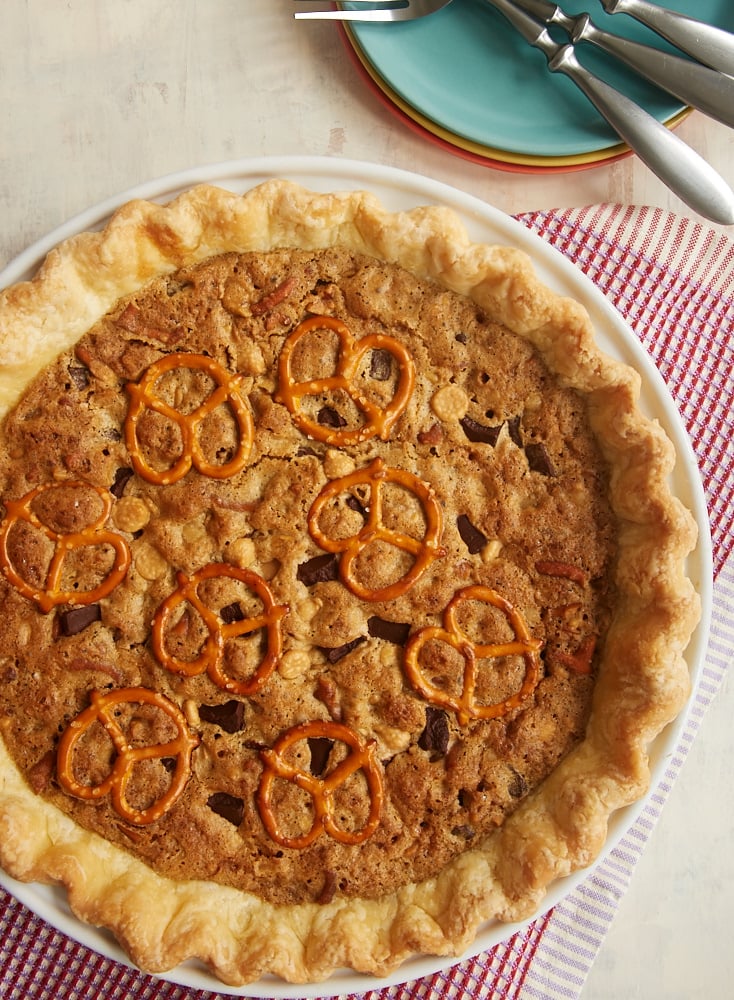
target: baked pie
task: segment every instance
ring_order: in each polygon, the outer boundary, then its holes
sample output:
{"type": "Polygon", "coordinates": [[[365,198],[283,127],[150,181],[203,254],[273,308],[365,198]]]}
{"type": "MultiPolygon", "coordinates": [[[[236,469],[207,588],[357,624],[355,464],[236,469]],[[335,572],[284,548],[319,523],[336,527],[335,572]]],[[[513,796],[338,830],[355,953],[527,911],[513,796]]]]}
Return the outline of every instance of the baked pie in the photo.
{"type": "Polygon", "coordinates": [[[227,984],[245,984],[269,972],[292,982],[319,982],[341,967],[384,976],[413,954],[459,955],[486,920],[515,921],[535,913],[552,881],[594,861],[604,844],[609,815],[644,794],[649,778],[646,747],[686,702],[690,678],[683,653],[700,612],[684,563],[695,542],[695,521],[668,489],[674,450],[661,429],[637,409],[638,374],[598,351],[585,309],[542,286],[523,252],[471,243],[456,215],[438,206],[391,214],[369,193],[318,194],[275,179],[241,196],[203,184],[163,206],[135,200],[120,209],[102,232],[73,237],[51,252],[35,279],[6,289],[1,296],[0,591],[5,622],[0,639],[0,858],[15,878],[62,884],[79,919],[110,928],[140,968],[161,972],[196,956],[227,984]]]}

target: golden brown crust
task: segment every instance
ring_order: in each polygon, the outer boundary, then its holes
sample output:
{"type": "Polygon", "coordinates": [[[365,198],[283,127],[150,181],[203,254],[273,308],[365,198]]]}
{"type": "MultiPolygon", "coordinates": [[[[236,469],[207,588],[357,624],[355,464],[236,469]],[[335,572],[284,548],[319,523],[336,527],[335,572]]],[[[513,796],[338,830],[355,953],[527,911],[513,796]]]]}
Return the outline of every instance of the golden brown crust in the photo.
{"type": "Polygon", "coordinates": [[[438,876],[399,888],[382,900],[335,897],[331,902],[276,906],[241,891],[209,882],[172,882],[77,824],[30,791],[1,744],[0,847],[3,866],[17,878],[64,883],[75,912],[84,920],[110,927],[140,967],[159,972],[195,955],[227,983],[244,983],[270,972],[294,982],[319,981],[343,965],[382,976],[415,952],[456,955],[469,946],[482,920],[517,920],[534,912],[552,881],[592,862],[603,845],[610,812],[640,797],[648,783],[647,744],[681,709],[688,692],[688,670],[682,655],[699,614],[697,598],[684,572],[685,557],[695,543],[695,525],[666,485],[674,460],[673,448],[658,425],[644,419],[637,409],[638,376],[630,369],[602,355],[594,345],[590,321],[581,306],[540,286],[526,257],[517,251],[471,244],[456,216],[444,209],[422,209],[391,216],[367,193],[316,195],[286,182],[272,181],[240,197],[215,188],[199,186],[165,207],[139,202],[123,206],[103,233],[78,236],[51,253],[36,279],[0,293],[0,405],[9,410],[33,374],[78,339],[119,300],[157,276],[225,252],[293,246],[311,250],[338,245],[401,265],[475,301],[489,317],[531,342],[563,383],[585,395],[597,441],[611,469],[610,500],[619,522],[618,607],[604,646],[586,738],[512,816],[477,848],[460,854],[438,876]]]}

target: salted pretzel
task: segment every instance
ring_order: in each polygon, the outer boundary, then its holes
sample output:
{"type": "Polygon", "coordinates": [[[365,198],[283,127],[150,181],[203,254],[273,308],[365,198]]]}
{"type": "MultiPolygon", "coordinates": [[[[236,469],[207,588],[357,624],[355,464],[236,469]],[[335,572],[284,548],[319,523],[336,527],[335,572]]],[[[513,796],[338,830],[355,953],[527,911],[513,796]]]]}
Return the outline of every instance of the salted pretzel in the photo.
{"type": "Polygon", "coordinates": [[[261,750],[261,756],[265,764],[257,795],[258,810],[269,835],[279,845],[295,849],[307,848],[324,832],[343,845],[358,845],[367,840],[379,825],[384,794],[381,770],[376,755],[376,741],[364,741],[352,728],[335,722],[313,721],[298,725],[284,733],[271,749],[261,750]],[[300,836],[289,836],[281,831],[275,814],[274,801],[274,788],[277,778],[291,782],[310,795],[313,805],[313,818],[310,829],[300,836]],[[328,740],[346,745],[350,751],[347,757],[325,775],[320,777],[287,761],[286,754],[297,743],[315,738],[328,740]],[[367,821],[360,830],[345,830],[339,827],[335,813],[334,794],[357,771],[362,771],[367,787],[370,803],[367,821]]]}
{"type": "Polygon", "coordinates": [[[475,585],[458,590],[445,608],[442,627],[431,626],[420,629],[410,637],[404,651],[404,668],[411,685],[429,703],[455,711],[460,725],[465,725],[472,719],[488,719],[502,717],[521,705],[536,687],[540,674],[539,652],[543,645],[541,640],[533,639],[520,612],[500,594],[491,588],[475,585]],[[481,705],[476,703],[476,688],[479,659],[496,659],[520,655],[525,660],[525,673],[519,691],[499,703],[481,705]],[[493,643],[477,643],[468,638],[463,632],[457,620],[457,612],[462,603],[470,600],[481,601],[498,609],[508,621],[515,635],[512,641],[493,643]],[[427,679],[420,665],[421,650],[430,641],[445,642],[463,657],[465,666],[461,693],[453,694],[437,686],[427,679]]]}
{"type": "Polygon", "coordinates": [[[108,490],[83,481],[43,483],[18,500],[5,500],[6,515],[0,526],[0,568],[11,584],[24,596],[35,601],[45,614],[60,604],[83,605],[92,604],[111,593],[127,574],[131,560],[130,546],[122,535],[104,528],[113,506],[113,498],[108,490]],[[101,501],[101,513],[82,530],[66,533],[57,531],[42,521],[32,508],[37,497],[49,490],[70,489],[92,490],[101,501]],[[13,527],[20,522],[25,522],[44,535],[54,544],[54,550],[42,585],[36,586],[28,582],[14,564],[9,551],[9,538],[13,527]],[[114,551],[114,562],[112,568],[96,587],[86,591],[74,589],[62,589],[62,577],[65,560],[74,550],[89,547],[95,548],[109,545],[114,551]]]}
{"type": "Polygon", "coordinates": [[[279,385],[275,399],[286,406],[298,427],[311,438],[339,446],[354,445],[376,436],[387,441],[394,425],[407,406],[415,385],[415,367],[411,354],[401,342],[385,334],[370,334],[356,341],[347,325],[332,316],[313,316],[299,324],[286,340],[281,350],[278,363],[279,385]],[[320,330],[329,330],[335,333],[339,341],[339,351],[334,374],[327,377],[298,382],[294,380],[292,369],[292,356],[297,344],[311,333],[320,330]],[[384,408],[377,405],[360,390],[356,380],[362,360],[367,353],[374,350],[387,351],[397,362],[398,378],[392,400],[384,408]],[[301,398],[317,396],[338,390],[343,391],[365,417],[364,423],[357,428],[347,429],[325,426],[311,419],[300,411],[301,398]]]}
{"type": "Polygon", "coordinates": [[[443,522],[440,506],[431,487],[406,470],[388,467],[381,458],[377,458],[368,466],[343,477],[331,481],[320,493],[310,508],[307,521],[309,532],[315,543],[326,551],[341,554],[339,570],[342,582],[359,598],[372,602],[393,600],[407,592],[436,558],[444,554],[440,544],[443,522]],[[356,575],[355,561],[367,547],[377,541],[383,541],[413,555],[414,561],[409,571],[396,581],[381,588],[371,589],[361,584],[356,575]],[[320,530],[319,523],[320,516],[327,505],[340,494],[362,484],[369,485],[369,499],[365,524],[356,534],[343,539],[331,539],[320,530]],[[426,529],[421,539],[387,528],[383,522],[383,505],[382,490],[386,483],[398,484],[414,494],[420,502],[426,518],[426,529]]]}
{"type": "Polygon", "coordinates": [[[176,705],[159,692],[140,687],[131,687],[103,693],[95,690],[90,693],[91,704],[73,720],[61,736],[57,753],[57,776],[60,784],[65,791],[76,797],[89,800],[99,800],[109,795],[114,809],[123,820],[138,826],[151,824],[162,817],[173,805],[182,793],[191,773],[191,756],[200,739],[190,732],[183,714],[176,705]],[[131,704],[152,705],[170,718],[177,730],[176,738],[165,742],[143,746],[132,746],[116,715],[120,705],[131,704]],[[74,775],[73,758],[80,741],[96,723],[103,727],[113,744],[115,755],[109,775],[97,785],[89,785],[79,782],[74,775]],[[158,759],[175,760],[167,791],[146,809],[138,810],[127,801],[126,792],[134,767],[140,762],[158,759]]]}
{"type": "Polygon", "coordinates": [[[167,670],[186,676],[197,676],[205,672],[219,688],[235,694],[249,696],[258,691],[275,669],[281,653],[282,644],[281,621],[288,611],[287,605],[277,604],[270,588],[264,579],[251,570],[223,563],[211,563],[189,577],[182,573],[178,573],[178,587],[161,604],[155,614],[152,627],[152,646],[157,659],[167,670]],[[202,582],[218,578],[233,579],[245,584],[259,599],[263,606],[262,612],[252,617],[226,622],[199,597],[198,588],[202,582]],[[182,660],[170,654],[166,647],[166,633],[172,615],[179,606],[188,603],[198,612],[208,631],[208,635],[198,656],[191,660],[182,660]],[[248,635],[262,629],[266,630],[267,650],[259,665],[248,680],[237,680],[226,675],[223,668],[226,640],[248,635]]]}
{"type": "Polygon", "coordinates": [[[218,479],[231,478],[245,467],[251,450],[254,433],[251,413],[240,393],[241,376],[232,375],[209,356],[178,352],[166,355],[148,367],[138,383],[128,383],[125,387],[131,399],[124,425],[125,441],[135,472],[148,482],[160,485],[167,485],[179,481],[193,467],[203,475],[218,479]],[[178,426],[182,440],[182,454],[169,469],[162,471],[153,468],[141,454],[137,430],[139,421],[148,409],[164,416],[178,426]],[[183,368],[203,371],[216,383],[216,387],[209,397],[190,413],[182,413],[159,398],[155,393],[157,381],[166,373],[183,368]],[[220,464],[209,462],[203,452],[199,439],[200,426],[206,418],[222,405],[228,405],[237,424],[239,436],[239,444],[234,456],[228,462],[220,464]]]}

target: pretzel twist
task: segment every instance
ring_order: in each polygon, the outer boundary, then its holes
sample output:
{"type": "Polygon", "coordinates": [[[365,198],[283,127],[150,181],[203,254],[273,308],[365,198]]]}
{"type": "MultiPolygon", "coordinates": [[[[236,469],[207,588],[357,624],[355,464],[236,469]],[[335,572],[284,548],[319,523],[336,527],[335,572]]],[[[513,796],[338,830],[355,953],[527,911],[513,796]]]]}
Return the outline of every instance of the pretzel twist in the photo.
{"type": "Polygon", "coordinates": [[[281,846],[296,849],[307,848],[324,832],[343,845],[358,845],[367,840],[379,825],[384,795],[381,771],[376,756],[376,741],[364,741],[355,731],[339,723],[314,721],[298,725],[284,733],[271,749],[260,751],[265,764],[257,795],[258,810],[270,837],[281,846]],[[275,779],[288,780],[307,793],[312,798],[314,814],[310,830],[299,836],[287,836],[279,827],[273,803],[275,779]],[[298,742],[313,738],[323,738],[344,744],[349,748],[349,754],[324,777],[316,776],[284,760],[286,752],[298,742]],[[360,830],[351,831],[340,828],[336,820],[334,796],[340,787],[357,771],[362,771],[366,781],[370,804],[367,820],[360,830]]]}
{"type": "Polygon", "coordinates": [[[81,605],[91,604],[108,595],[126,576],[131,560],[130,547],[122,535],[103,528],[112,509],[113,499],[109,491],[83,481],[70,481],[63,483],[48,483],[37,486],[20,500],[5,500],[6,513],[0,528],[0,567],[8,580],[24,597],[34,600],[45,614],[59,604],[81,605]],[[99,497],[102,507],[100,515],[82,530],[68,533],[58,532],[42,521],[32,509],[33,501],[45,491],[63,488],[91,490],[99,497]],[[19,522],[25,522],[54,542],[54,550],[42,585],[36,586],[28,582],[14,564],[9,551],[10,530],[19,522]],[[62,574],[67,556],[75,550],[87,547],[98,547],[110,545],[114,551],[114,566],[97,586],[87,591],[62,588],[62,574]]]}
{"type": "Polygon", "coordinates": [[[162,602],[154,616],[152,630],[152,646],[157,659],[169,671],[186,676],[197,676],[205,672],[218,687],[231,693],[248,696],[257,692],[273,672],[281,655],[282,643],[281,620],[289,610],[287,605],[278,605],[267,582],[253,571],[223,563],[211,563],[188,578],[184,573],[178,573],[178,587],[162,602]],[[260,614],[227,623],[200,598],[197,588],[205,581],[217,578],[234,579],[245,584],[262,602],[263,610],[260,614]],[[166,633],[172,614],[183,603],[189,603],[200,615],[208,631],[208,635],[198,656],[192,660],[182,660],[170,654],[166,647],[166,633]],[[224,669],[225,642],[229,639],[249,635],[262,629],[266,631],[267,649],[257,668],[248,680],[237,680],[226,675],[224,669]]]}
{"type": "Polygon", "coordinates": [[[62,735],[57,752],[57,774],[60,785],[71,795],[88,800],[99,800],[109,795],[114,809],[121,818],[134,825],[147,825],[161,818],[182,794],[191,772],[191,756],[200,739],[189,731],[184,715],[176,705],[159,692],[140,687],[132,687],[104,693],[94,690],[90,694],[91,704],[72,721],[62,735]],[[121,705],[130,703],[152,705],[170,717],[177,730],[176,738],[163,743],[132,747],[116,716],[116,709],[121,705]],[[101,724],[111,740],[115,753],[114,760],[109,776],[97,785],[88,785],[80,782],[74,777],[73,760],[79,742],[96,722],[101,724]],[[126,790],[135,765],[142,761],[164,759],[175,758],[175,765],[167,791],[146,809],[136,809],[127,801],[126,790]]]}
{"type": "Polygon", "coordinates": [[[311,506],[308,516],[308,529],[315,543],[328,552],[337,553],[341,555],[339,570],[342,581],[358,598],[372,602],[393,600],[405,593],[414,585],[433,561],[445,553],[440,544],[443,522],[440,506],[431,487],[406,470],[387,467],[381,458],[377,458],[368,466],[331,482],[324,488],[311,506]],[[370,496],[365,524],[358,533],[343,539],[333,539],[324,534],[319,527],[319,520],[324,509],[339,494],[361,484],[368,484],[370,496]],[[409,571],[393,583],[379,588],[367,588],[357,579],[356,560],[366,548],[379,540],[410,554],[414,560],[409,571]],[[383,522],[383,488],[386,483],[396,483],[415,495],[420,502],[426,518],[426,529],[421,539],[387,528],[383,522]]]}
{"type": "Polygon", "coordinates": [[[217,479],[229,478],[241,471],[247,463],[254,437],[253,419],[248,407],[240,394],[241,377],[229,373],[213,359],[203,355],[179,352],[166,355],[148,367],[139,382],[126,384],[130,402],[124,426],[125,441],[135,472],[148,482],[160,485],[168,485],[182,479],[193,466],[202,475],[217,479]],[[182,440],[182,454],[169,469],[161,471],[153,468],[141,454],[137,430],[140,419],[148,409],[164,416],[178,426],[182,440]],[[216,388],[192,413],[184,414],[155,395],[156,382],[166,373],[180,368],[204,371],[216,384],[216,388]],[[229,405],[238,427],[239,444],[234,456],[227,463],[217,464],[207,461],[200,443],[199,434],[201,423],[221,405],[229,405]]]}
{"type": "Polygon", "coordinates": [[[375,436],[387,441],[394,425],[407,406],[415,385],[415,369],[412,357],[404,345],[392,337],[382,334],[370,334],[356,341],[346,324],[336,318],[327,316],[315,316],[301,322],[283,344],[278,363],[279,385],[275,399],[286,406],[298,427],[311,438],[339,446],[358,444],[375,436]],[[299,342],[315,330],[329,330],[335,333],[339,341],[339,351],[333,376],[299,382],[294,380],[292,369],[293,352],[299,342]],[[366,353],[372,350],[381,350],[390,353],[397,363],[398,379],[392,400],[385,408],[373,403],[358,386],[356,380],[361,362],[366,353]],[[300,401],[305,397],[322,395],[339,389],[349,397],[365,418],[362,425],[351,430],[324,426],[312,420],[300,411],[300,401]]]}
{"type": "Polygon", "coordinates": [[[476,585],[463,588],[456,592],[444,611],[443,627],[431,626],[419,630],[410,637],[404,651],[404,669],[411,684],[420,695],[431,703],[455,711],[460,725],[466,725],[470,719],[488,719],[502,717],[523,704],[536,687],[540,676],[540,662],[539,653],[543,641],[532,638],[521,614],[510,602],[491,588],[476,585]],[[497,659],[520,655],[525,660],[525,673],[519,691],[498,703],[480,705],[475,701],[479,658],[497,659]],[[515,635],[515,640],[499,643],[475,643],[464,634],[457,620],[457,612],[461,604],[469,600],[477,600],[497,608],[507,620],[515,635]],[[465,661],[461,693],[453,694],[436,686],[426,678],[420,664],[420,653],[428,641],[447,642],[465,661]]]}

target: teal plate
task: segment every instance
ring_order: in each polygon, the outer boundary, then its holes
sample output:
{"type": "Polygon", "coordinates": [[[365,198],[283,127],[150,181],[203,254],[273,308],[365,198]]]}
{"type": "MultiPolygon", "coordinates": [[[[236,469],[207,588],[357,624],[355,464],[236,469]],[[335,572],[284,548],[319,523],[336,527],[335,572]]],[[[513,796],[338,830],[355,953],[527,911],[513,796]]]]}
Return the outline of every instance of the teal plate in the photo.
{"type": "MultiPolygon", "coordinates": [[[[543,53],[529,46],[497,11],[482,0],[454,0],[447,8],[420,20],[387,24],[351,23],[350,32],[373,72],[415,111],[449,133],[481,146],[532,157],[565,157],[602,152],[619,144],[619,139],[574,84],[561,74],[549,72],[543,53]]],[[[580,62],[647,109],[659,120],[667,123],[685,108],[679,101],[646,82],[606,54],[583,42],[575,48],[580,62]]],[[[676,51],[656,34],[625,14],[607,15],[598,0],[562,0],[567,13],[590,12],[597,26],[667,51],[676,51]]],[[[734,32],[734,4],[729,0],[668,0],[667,7],[734,32]]],[[[567,37],[555,27],[550,32],[560,42],[567,37]]],[[[344,8],[358,6],[345,1],[344,8]]]]}

